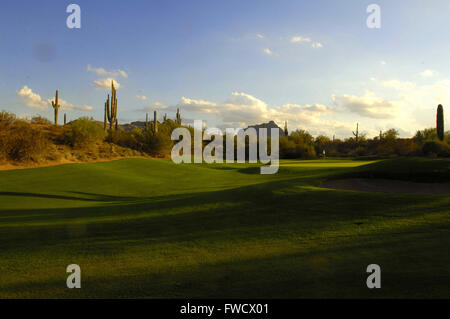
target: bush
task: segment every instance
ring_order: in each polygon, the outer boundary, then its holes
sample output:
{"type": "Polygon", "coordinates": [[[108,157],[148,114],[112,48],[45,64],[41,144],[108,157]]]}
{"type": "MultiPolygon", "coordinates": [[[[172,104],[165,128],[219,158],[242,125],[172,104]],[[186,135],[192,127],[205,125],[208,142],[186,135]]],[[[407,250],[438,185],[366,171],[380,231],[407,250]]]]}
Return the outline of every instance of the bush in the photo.
{"type": "Polygon", "coordinates": [[[0,114],[0,127],[9,125],[15,122],[16,118],[16,115],[12,113],[10,113],[6,111],[1,111],[0,114]]]}
{"type": "Polygon", "coordinates": [[[450,146],[447,144],[442,142],[434,141],[427,141],[422,147],[422,151],[423,155],[428,156],[450,157],[450,146]]]}
{"type": "Polygon", "coordinates": [[[415,143],[414,140],[410,139],[398,139],[395,144],[395,153],[400,156],[406,156],[417,155],[419,148],[418,144],[415,143]]]}
{"type": "Polygon", "coordinates": [[[288,158],[290,159],[299,158],[307,159],[316,157],[316,153],[313,145],[305,143],[302,139],[294,138],[290,137],[280,137],[280,158],[288,158]]]}
{"type": "Polygon", "coordinates": [[[45,135],[39,130],[32,128],[30,124],[24,121],[16,121],[6,130],[2,130],[0,137],[0,151],[2,158],[14,161],[33,161],[38,162],[47,152],[49,145],[49,141],[45,135]]]}
{"type": "Polygon", "coordinates": [[[363,146],[358,146],[355,151],[355,153],[354,151],[355,155],[359,156],[363,156],[367,155],[367,151],[366,148],[362,147],[363,146]]]}
{"type": "Polygon", "coordinates": [[[170,154],[173,143],[171,139],[170,135],[162,133],[157,133],[155,134],[149,130],[148,130],[143,133],[144,140],[144,144],[143,151],[153,156],[163,157],[170,154]]]}
{"type": "Polygon", "coordinates": [[[138,128],[134,128],[130,131],[126,131],[114,130],[108,134],[107,138],[107,142],[115,144],[124,147],[130,148],[135,150],[142,151],[144,147],[144,140],[142,130],[138,128]]]}
{"type": "Polygon", "coordinates": [[[36,116],[35,116],[31,119],[31,123],[34,124],[44,124],[48,125],[53,123],[48,119],[39,115],[38,115],[36,116]]]}
{"type": "Polygon", "coordinates": [[[92,118],[83,117],[73,121],[70,125],[70,129],[66,136],[66,141],[74,147],[79,148],[86,148],[91,146],[102,141],[105,137],[105,133],[102,127],[97,124],[92,118]]]}

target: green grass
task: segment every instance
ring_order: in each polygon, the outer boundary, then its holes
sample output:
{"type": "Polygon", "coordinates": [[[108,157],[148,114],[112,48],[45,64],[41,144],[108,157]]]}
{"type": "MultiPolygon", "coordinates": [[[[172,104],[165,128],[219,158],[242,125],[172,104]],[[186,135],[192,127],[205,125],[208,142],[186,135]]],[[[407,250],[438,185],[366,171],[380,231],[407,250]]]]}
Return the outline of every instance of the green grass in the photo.
{"type": "MultiPolygon", "coordinates": [[[[376,170],[386,161],[370,162],[346,160],[282,161],[277,175],[260,175],[257,165],[187,165],[176,165],[169,161],[138,159],[128,159],[104,163],[63,165],[52,167],[0,172],[0,298],[7,298],[95,298],[185,298],[240,298],[244,297],[265,298],[365,298],[369,297],[410,298],[450,298],[449,216],[450,202],[449,196],[370,193],[324,189],[316,187],[325,179],[353,172],[376,170]],[[366,286],[366,266],[373,263],[380,264],[382,271],[382,289],[369,290],[366,286]],[[66,289],[66,266],[73,263],[80,265],[82,272],[82,289],[66,289]]],[[[431,161],[427,167],[433,171],[431,161]]]]}
{"type": "Polygon", "coordinates": [[[450,182],[450,160],[441,158],[437,159],[423,158],[404,158],[400,159],[392,159],[380,161],[372,165],[364,165],[357,168],[342,175],[349,177],[356,177],[379,178],[403,180],[418,182],[450,182]]]}

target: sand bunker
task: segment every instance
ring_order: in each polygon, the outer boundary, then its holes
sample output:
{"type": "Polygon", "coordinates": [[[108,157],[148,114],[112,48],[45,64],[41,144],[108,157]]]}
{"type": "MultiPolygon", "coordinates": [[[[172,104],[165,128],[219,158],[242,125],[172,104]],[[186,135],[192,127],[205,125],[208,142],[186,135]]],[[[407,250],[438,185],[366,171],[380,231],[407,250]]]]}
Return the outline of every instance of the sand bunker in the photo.
{"type": "Polygon", "coordinates": [[[410,194],[439,194],[450,195],[450,183],[420,183],[396,180],[378,179],[351,178],[347,179],[342,179],[326,181],[319,186],[325,188],[346,190],[350,190],[368,192],[401,193],[410,194]]]}

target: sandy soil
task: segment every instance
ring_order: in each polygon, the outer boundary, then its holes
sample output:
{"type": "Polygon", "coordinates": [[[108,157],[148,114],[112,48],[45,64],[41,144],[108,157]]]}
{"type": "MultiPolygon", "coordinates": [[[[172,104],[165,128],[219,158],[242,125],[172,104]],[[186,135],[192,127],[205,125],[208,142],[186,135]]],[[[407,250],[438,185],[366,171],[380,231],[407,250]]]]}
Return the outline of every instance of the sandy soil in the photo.
{"type": "Polygon", "coordinates": [[[326,181],[319,186],[325,188],[360,191],[367,192],[401,193],[412,194],[443,194],[450,195],[450,183],[418,183],[398,180],[376,179],[353,178],[349,179],[343,179],[326,181]]]}

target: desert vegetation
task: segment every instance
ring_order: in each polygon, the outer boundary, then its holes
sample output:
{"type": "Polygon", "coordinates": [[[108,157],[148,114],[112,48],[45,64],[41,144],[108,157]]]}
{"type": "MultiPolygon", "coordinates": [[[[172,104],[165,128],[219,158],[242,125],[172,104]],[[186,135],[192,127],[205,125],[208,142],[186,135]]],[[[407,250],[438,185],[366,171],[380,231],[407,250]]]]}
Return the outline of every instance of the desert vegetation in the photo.
{"type": "MultiPolygon", "coordinates": [[[[170,137],[173,130],[181,125],[181,116],[178,108],[175,120],[168,119],[164,114],[164,120],[158,123],[156,110],[153,121],[149,121],[148,112],[143,126],[134,125],[122,126],[118,124],[118,106],[117,91],[111,82],[111,95],[108,94],[104,107],[104,123],[96,121],[92,118],[82,117],[67,124],[67,114],[64,112],[64,126],[58,125],[59,91],[56,91],[55,100],[52,104],[54,111],[54,126],[49,119],[37,114],[28,121],[16,118],[15,114],[3,110],[0,114],[0,160],[14,162],[44,162],[62,158],[84,160],[103,158],[135,156],[168,157],[174,142],[170,137]]],[[[388,157],[403,156],[450,157],[450,131],[445,132],[443,106],[439,104],[436,114],[436,128],[419,129],[412,138],[399,138],[399,132],[394,128],[387,130],[372,138],[368,138],[360,130],[360,122],[356,126],[356,130],[351,132],[353,136],[343,139],[336,139],[321,135],[314,137],[306,130],[297,129],[289,133],[285,122],[284,135],[280,137],[280,158],[289,159],[310,159],[332,157],[388,157]]],[[[248,150],[248,138],[245,146],[248,150]]],[[[187,127],[192,131],[193,127],[187,127]]]]}

